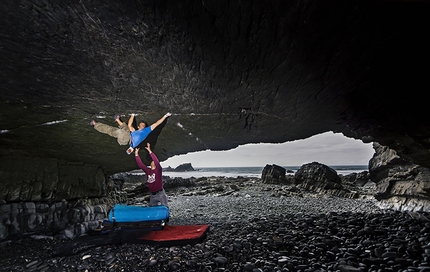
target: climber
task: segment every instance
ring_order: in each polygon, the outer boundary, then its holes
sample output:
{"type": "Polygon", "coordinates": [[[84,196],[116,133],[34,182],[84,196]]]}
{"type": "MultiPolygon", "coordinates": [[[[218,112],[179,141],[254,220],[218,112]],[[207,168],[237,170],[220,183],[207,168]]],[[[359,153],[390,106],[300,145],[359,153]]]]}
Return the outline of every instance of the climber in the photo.
{"type": "Polygon", "coordinates": [[[107,134],[112,137],[117,138],[117,142],[121,145],[125,145],[130,144],[130,146],[127,150],[127,154],[131,154],[134,148],[147,138],[148,135],[153,131],[160,125],[164,123],[161,127],[164,127],[166,118],[172,115],[171,113],[167,113],[156,122],[149,127],[146,122],[140,121],[137,127],[137,129],[133,127],[133,125],[135,118],[135,114],[131,114],[127,125],[121,121],[119,114],[115,116],[115,120],[118,124],[118,128],[101,123],[93,120],[89,123],[98,131],[102,133],[107,134]]]}

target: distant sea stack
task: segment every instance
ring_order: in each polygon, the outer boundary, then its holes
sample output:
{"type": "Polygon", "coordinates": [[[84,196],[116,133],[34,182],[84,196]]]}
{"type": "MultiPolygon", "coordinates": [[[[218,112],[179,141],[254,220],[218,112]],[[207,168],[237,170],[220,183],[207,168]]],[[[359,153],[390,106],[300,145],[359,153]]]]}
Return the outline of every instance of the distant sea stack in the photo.
{"type": "Polygon", "coordinates": [[[191,163],[185,163],[180,165],[175,168],[171,168],[170,166],[164,169],[163,170],[163,171],[180,172],[185,172],[194,171],[196,170],[192,167],[191,163]]]}

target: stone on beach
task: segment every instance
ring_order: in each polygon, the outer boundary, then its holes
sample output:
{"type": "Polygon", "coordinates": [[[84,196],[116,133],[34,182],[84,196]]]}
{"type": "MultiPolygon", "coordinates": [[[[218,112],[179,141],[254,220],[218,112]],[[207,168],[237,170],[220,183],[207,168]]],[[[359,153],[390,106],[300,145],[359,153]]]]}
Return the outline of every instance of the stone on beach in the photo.
{"type": "Polygon", "coordinates": [[[280,166],[274,164],[272,165],[266,165],[262,171],[261,180],[264,183],[279,184],[286,183],[286,177],[285,179],[286,169],[280,166]]]}

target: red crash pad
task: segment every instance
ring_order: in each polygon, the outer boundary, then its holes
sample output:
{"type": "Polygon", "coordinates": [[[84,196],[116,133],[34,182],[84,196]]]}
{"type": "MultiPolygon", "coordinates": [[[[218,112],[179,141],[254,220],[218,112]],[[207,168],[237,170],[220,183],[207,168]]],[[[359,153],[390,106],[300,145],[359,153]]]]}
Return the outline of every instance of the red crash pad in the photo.
{"type": "Polygon", "coordinates": [[[209,225],[184,225],[172,226],[166,225],[163,230],[157,231],[153,231],[148,234],[138,239],[143,240],[149,240],[159,242],[165,241],[180,240],[189,240],[196,239],[200,237],[205,234],[209,227],[209,225]]]}
{"type": "Polygon", "coordinates": [[[204,240],[209,229],[209,225],[177,225],[179,226],[171,225],[166,225],[163,230],[157,230],[136,236],[123,237],[123,242],[132,243],[150,244],[165,245],[173,246],[174,245],[183,245],[187,244],[200,242],[204,240]]]}
{"type": "Polygon", "coordinates": [[[168,225],[162,230],[123,229],[119,230],[114,230],[104,233],[101,231],[96,231],[91,235],[81,236],[69,242],[53,246],[52,251],[54,256],[69,256],[92,247],[126,243],[133,244],[147,244],[163,246],[177,246],[202,242],[206,238],[206,234],[209,229],[209,225],[190,225],[172,226],[168,225]]]}

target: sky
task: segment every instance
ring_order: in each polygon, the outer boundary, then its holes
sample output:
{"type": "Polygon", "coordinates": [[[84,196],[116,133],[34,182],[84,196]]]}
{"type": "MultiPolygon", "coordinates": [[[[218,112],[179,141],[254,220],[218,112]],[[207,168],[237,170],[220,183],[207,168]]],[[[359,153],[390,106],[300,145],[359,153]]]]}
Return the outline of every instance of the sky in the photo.
{"type": "Polygon", "coordinates": [[[361,141],[346,137],[340,133],[326,132],[303,140],[299,140],[278,144],[268,144],[264,143],[256,144],[248,144],[240,146],[235,149],[226,151],[212,151],[208,150],[204,151],[189,153],[185,155],[174,156],[161,163],[162,167],[166,167],[170,166],[174,168],[184,163],[191,163],[194,168],[199,167],[233,167],[248,166],[263,167],[267,164],[276,164],[282,166],[300,166],[304,164],[316,161],[330,166],[337,165],[367,165],[374,153],[374,150],[371,143],[365,144],[361,141]]]}

